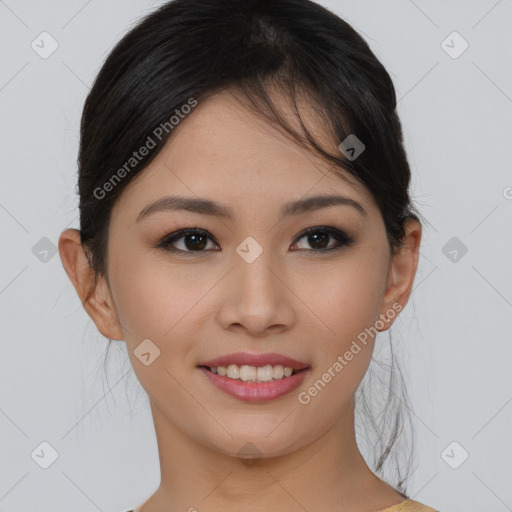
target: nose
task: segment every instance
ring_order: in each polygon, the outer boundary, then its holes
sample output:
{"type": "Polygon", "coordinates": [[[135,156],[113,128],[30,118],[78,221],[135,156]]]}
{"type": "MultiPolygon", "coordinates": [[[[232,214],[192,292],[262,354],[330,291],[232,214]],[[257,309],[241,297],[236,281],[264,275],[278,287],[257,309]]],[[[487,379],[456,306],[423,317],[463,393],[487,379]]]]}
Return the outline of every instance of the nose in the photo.
{"type": "Polygon", "coordinates": [[[234,267],[227,277],[220,306],[217,310],[217,321],[226,330],[243,331],[254,337],[261,337],[285,331],[291,328],[296,319],[293,303],[294,294],[287,280],[286,271],[279,267],[266,256],[265,250],[255,261],[248,263],[237,256],[234,262],[234,267]]]}

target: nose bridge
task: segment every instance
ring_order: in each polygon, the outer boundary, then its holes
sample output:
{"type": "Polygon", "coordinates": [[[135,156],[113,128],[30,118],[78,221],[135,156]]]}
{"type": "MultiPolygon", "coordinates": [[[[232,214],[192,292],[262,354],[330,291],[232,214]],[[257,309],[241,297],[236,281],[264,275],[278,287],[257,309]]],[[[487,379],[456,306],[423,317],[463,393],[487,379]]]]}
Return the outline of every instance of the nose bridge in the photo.
{"type": "Polygon", "coordinates": [[[270,249],[262,250],[263,248],[256,253],[257,248],[253,246],[253,242],[249,241],[236,252],[241,252],[249,246],[249,251],[245,254],[250,255],[249,259],[245,258],[243,253],[238,255],[239,260],[235,264],[235,273],[237,281],[237,289],[238,299],[245,302],[254,308],[261,311],[275,309],[283,296],[280,289],[282,285],[276,277],[277,269],[277,262],[270,249]]]}
{"type": "Polygon", "coordinates": [[[236,273],[241,283],[253,287],[260,288],[260,291],[269,291],[270,286],[275,285],[275,276],[276,268],[279,264],[277,256],[272,250],[270,237],[261,234],[257,240],[252,236],[248,236],[235,248],[236,255],[234,259],[234,264],[236,269],[236,273]]]}
{"type": "Polygon", "coordinates": [[[284,277],[284,271],[277,257],[269,250],[264,250],[262,246],[249,236],[237,247],[233,262],[234,268],[230,280],[230,290],[219,310],[220,319],[225,329],[234,324],[241,325],[253,334],[261,334],[272,326],[284,328],[292,323],[294,317],[291,302],[287,288],[281,281],[284,277]]]}
{"type": "Polygon", "coordinates": [[[266,251],[253,261],[249,263],[243,260],[238,262],[236,266],[236,273],[239,285],[240,293],[244,295],[246,294],[258,301],[262,301],[266,303],[275,302],[278,300],[279,291],[278,289],[280,284],[276,277],[276,269],[272,269],[276,266],[275,257],[273,260],[270,251],[266,251]]]}

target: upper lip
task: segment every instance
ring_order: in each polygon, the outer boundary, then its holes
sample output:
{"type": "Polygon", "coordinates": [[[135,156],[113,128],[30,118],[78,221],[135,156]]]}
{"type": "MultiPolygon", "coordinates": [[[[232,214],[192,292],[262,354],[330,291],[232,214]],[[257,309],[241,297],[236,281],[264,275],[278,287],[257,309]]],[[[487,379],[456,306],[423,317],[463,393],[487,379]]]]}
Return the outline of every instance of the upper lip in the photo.
{"type": "Polygon", "coordinates": [[[217,367],[221,366],[226,367],[233,364],[240,366],[245,365],[259,367],[269,365],[282,365],[285,367],[289,367],[295,370],[301,370],[309,367],[309,365],[300,361],[284,355],[276,353],[270,353],[254,354],[243,352],[238,352],[216,358],[199,364],[198,366],[217,367]]]}

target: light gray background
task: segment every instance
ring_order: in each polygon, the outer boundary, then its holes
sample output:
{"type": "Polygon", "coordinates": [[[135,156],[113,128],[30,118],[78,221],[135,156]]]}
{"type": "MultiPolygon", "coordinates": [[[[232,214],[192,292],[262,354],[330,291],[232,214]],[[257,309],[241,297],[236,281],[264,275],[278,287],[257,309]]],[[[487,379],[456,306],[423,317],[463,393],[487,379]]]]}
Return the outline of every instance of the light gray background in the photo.
{"type": "MultiPolygon", "coordinates": [[[[347,20],[363,35],[393,77],[413,175],[413,197],[429,224],[425,226],[421,260],[412,299],[392,330],[406,350],[403,359],[414,407],[419,465],[410,490],[414,498],[447,512],[498,512],[512,510],[512,379],[511,375],[512,289],[512,174],[511,170],[512,72],[512,1],[333,0],[320,2],[347,20]],[[440,44],[455,30],[469,43],[469,48],[457,58],[450,57],[440,44]],[[450,252],[442,247],[454,236],[469,249],[466,254],[450,252]],[[456,469],[449,467],[461,461],[465,449],[470,457],[456,469]],[[444,451],[454,440],[459,444],[444,451]]],[[[83,310],[57,254],[45,253],[37,243],[45,236],[56,246],[60,232],[68,226],[78,227],[77,199],[75,192],[79,121],[85,96],[108,51],[138,18],[162,3],[145,0],[54,0],[48,1],[0,0],[0,76],[1,162],[0,219],[2,234],[0,277],[1,344],[0,373],[0,511],[123,511],[145,500],[159,484],[158,455],[147,398],[133,374],[122,343],[114,342],[107,381],[103,378],[103,357],[107,343],[83,310]],[[44,440],[59,453],[56,462],[45,471],[30,456],[44,440]],[[43,30],[49,32],[60,46],[45,60],[30,47],[43,30]]],[[[450,37],[446,43],[458,52],[461,41],[450,37]]]]}

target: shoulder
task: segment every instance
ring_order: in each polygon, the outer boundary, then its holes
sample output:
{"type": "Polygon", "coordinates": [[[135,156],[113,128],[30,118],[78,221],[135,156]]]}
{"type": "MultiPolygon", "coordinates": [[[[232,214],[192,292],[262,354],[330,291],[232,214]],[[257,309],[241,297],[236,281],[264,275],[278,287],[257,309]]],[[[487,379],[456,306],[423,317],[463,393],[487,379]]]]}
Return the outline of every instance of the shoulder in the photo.
{"type": "Polygon", "coordinates": [[[434,509],[419,502],[409,499],[407,499],[396,505],[381,510],[376,512],[439,512],[434,509]]]}

